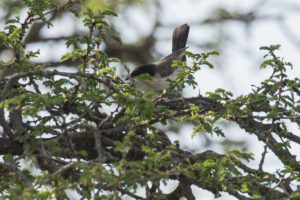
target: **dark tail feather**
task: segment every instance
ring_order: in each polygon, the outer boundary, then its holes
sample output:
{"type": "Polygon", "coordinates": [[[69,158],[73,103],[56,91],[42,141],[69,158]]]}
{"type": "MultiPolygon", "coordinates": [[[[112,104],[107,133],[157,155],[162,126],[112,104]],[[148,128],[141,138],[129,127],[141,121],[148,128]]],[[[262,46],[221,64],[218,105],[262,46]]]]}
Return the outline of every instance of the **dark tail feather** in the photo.
{"type": "Polygon", "coordinates": [[[178,27],[173,31],[172,52],[174,52],[180,49],[185,47],[186,45],[189,32],[189,26],[186,24],[184,24],[178,27]]]}

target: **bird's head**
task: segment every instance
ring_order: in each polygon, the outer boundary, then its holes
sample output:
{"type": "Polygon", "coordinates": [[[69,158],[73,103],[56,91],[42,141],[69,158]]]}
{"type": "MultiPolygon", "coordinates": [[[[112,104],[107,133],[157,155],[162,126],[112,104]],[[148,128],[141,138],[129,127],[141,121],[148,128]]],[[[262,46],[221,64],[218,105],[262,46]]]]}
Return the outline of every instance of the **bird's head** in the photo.
{"type": "Polygon", "coordinates": [[[153,77],[154,77],[156,72],[157,68],[155,64],[144,64],[142,65],[141,65],[134,69],[130,74],[130,78],[134,78],[142,74],[147,74],[153,77]]]}

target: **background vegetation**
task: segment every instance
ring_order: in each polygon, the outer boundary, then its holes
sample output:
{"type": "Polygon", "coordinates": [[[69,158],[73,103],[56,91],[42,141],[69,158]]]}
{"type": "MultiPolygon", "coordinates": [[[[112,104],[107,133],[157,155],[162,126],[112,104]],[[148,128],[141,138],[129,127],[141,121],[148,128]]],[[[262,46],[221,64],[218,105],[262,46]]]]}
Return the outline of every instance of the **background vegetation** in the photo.
{"type": "MultiPolygon", "coordinates": [[[[217,32],[213,42],[200,43],[201,38],[191,37],[189,44],[201,47],[201,51],[187,52],[188,64],[177,62],[182,70],[172,87],[194,92],[182,97],[171,97],[167,95],[155,96],[139,92],[122,79],[126,73],[126,65],[148,63],[163,52],[159,47],[160,41],[156,34],[163,27],[169,27],[167,38],[171,38],[171,32],[178,24],[170,26],[164,25],[160,13],[162,6],[161,1],[105,1],[95,0],[85,1],[17,0],[13,1],[3,0],[1,6],[0,54],[1,60],[0,123],[1,129],[0,146],[1,159],[0,166],[0,190],[2,199],[181,199],[200,199],[199,190],[208,190],[215,198],[228,195],[237,199],[300,199],[299,184],[300,165],[297,150],[300,144],[299,127],[299,87],[300,83],[297,75],[291,76],[292,64],[279,55],[280,44],[261,46],[264,56],[260,64],[253,63],[268,73],[267,78],[262,79],[243,94],[220,88],[202,93],[196,89],[199,82],[197,73],[212,70],[225,72],[222,54],[225,50],[228,37],[235,37],[221,30],[226,22],[231,21],[242,23],[248,27],[260,20],[283,20],[283,15],[261,15],[259,11],[266,1],[260,1],[249,11],[231,11],[220,7],[204,20],[188,22],[192,27],[212,25],[217,32]],[[128,31],[122,20],[130,13],[134,13],[133,8],[152,15],[152,31],[132,42],[120,38],[128,31]],[[264,147],[258,158],[253,157],[257,150],[248,146],[246,140],[236,141],[228,137],[232,130],[227,128],[230,124],[238,127],[238,134],[246,138],[249,134],[264,147]],[[186,138],[202,139],[206,150],[199,151],[182,145],[182,141],[175,141],[169,131],[180,133],[182,129],[186,138]],[[272,154],[280,164],[269,170],[265,168],[268,154],[272,154]],[[223,138],[223,152],[215,150],[215,137],[223,138]],[[185,128],[192,125],[193,130],[185,128]]],[[[290,4],[292,9],[297,10],[296,4],[290,4]]],[[[287,36],[292,35],[286,27],[287,36]]]]}

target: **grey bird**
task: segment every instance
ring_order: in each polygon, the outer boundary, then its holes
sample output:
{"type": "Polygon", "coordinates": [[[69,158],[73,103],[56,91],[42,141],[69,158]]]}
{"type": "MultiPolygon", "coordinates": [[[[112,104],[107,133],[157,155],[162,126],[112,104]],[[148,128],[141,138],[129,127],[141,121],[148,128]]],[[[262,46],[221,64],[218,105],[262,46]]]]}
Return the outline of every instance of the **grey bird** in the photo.
{"type": "Polygon", "coordinates": [[[152,91],[156,93],[162,93],[169,85],[168,79],[175,80],[176,76],[179,71],[179,67],[172,67],[173,60],[185,61],[187,59],[181,54],[187,49],[186,45],[189,32],[189,27],[187,24],[183,24],[175,29],[173,32],[172,41],[172,53],[169,55],[151,64],[144,64],[137,67],[130,73],[129,78],[133,83],[136,88],[146,91],[152,91]],[[136,78],[142,74],[147,74],[153,77],[153,80],[144,80],[136,78]]]}

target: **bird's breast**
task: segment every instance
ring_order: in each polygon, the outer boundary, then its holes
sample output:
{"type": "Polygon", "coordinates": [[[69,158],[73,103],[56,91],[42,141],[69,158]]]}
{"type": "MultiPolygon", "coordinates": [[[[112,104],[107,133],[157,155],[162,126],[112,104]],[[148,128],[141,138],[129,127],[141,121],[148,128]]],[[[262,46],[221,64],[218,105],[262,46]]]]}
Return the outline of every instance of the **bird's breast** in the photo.
{"type": "Polygon", "coordinates": [[[166,89],[168,88],[170,83],[168,80],[168,79],[174,81],[179,70],[179,69],[175,71],[169,76],[165,77],[161,77],[158,73],[154,76],[153,80],[147,80],[135,79],[134,83],[135,87],[141,90],[146,91],[153,91],[156,93],[161,93],[166,89]]]}

